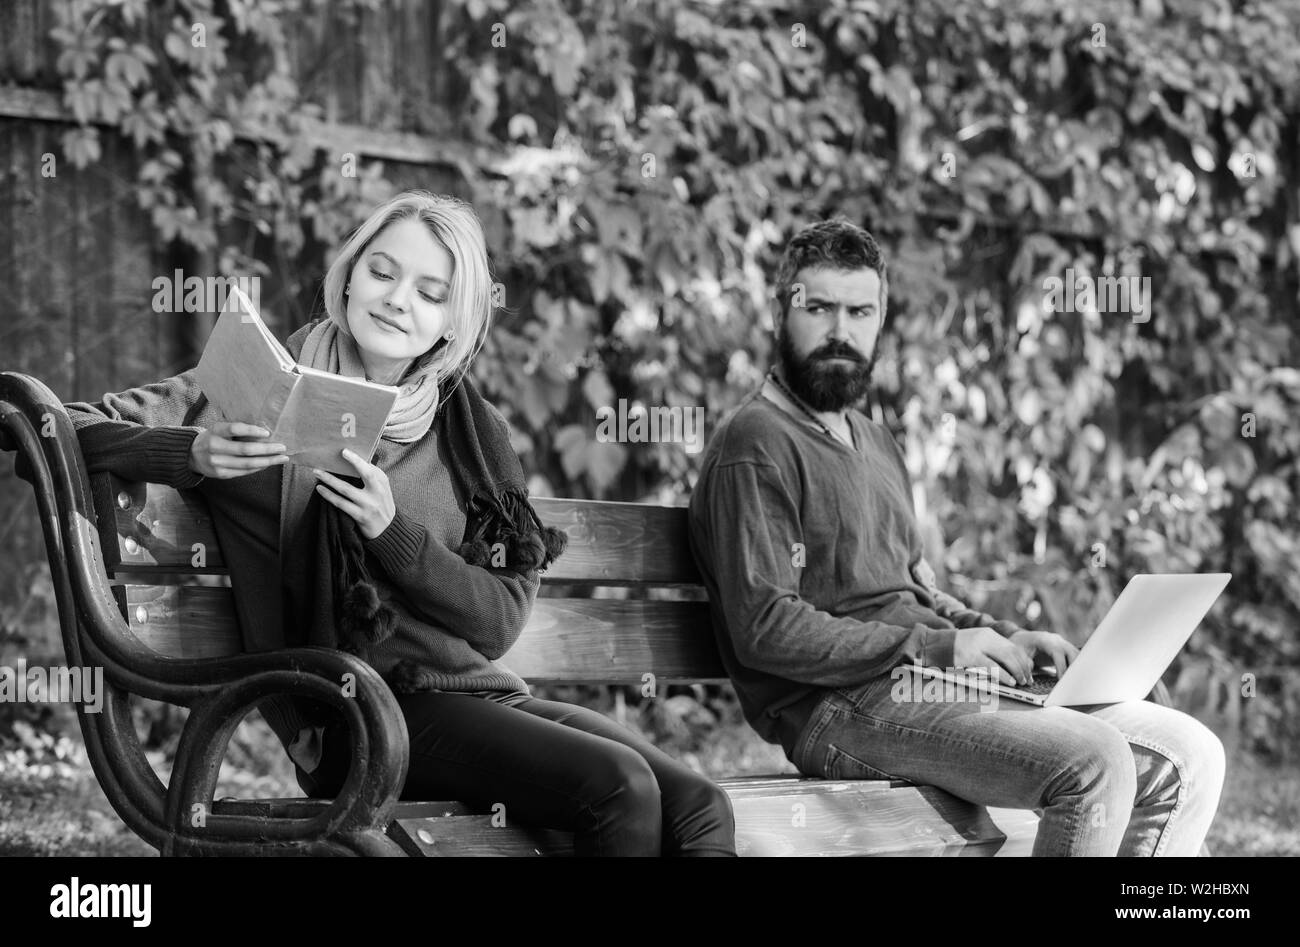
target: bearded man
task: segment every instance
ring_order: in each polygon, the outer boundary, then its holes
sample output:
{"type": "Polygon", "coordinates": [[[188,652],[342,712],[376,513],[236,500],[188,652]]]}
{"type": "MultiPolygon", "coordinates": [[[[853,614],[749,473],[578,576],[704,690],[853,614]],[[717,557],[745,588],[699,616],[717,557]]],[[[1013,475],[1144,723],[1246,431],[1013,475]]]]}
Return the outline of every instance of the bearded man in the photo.
{"type": "Polygon", "coordinates": [[[1078,651],[1057,633],[1027,630],[973,609],[938,589],[923,554],[904,457],[889,432],[855,408],[867,391],[887,313],[888,285],[885,257],[870,234],[846,220],[812,224],[790,240],[778,267],[772,308],[777,359],[766,379],[714,430],[690,504],[691,542],[708,590],[718,646],[750,725],[769,742],[778,743],[801,773],[835,779],[901,779],[936,786],[979,805],[1037,810],[1041,814],[1034,855],[1195,855],[1200,849],[1218,805],[1225,769],[1223,746],[1210,730],[1184,713],[1143,700],[1065,709],[1003,700],[993,710],[977,699],[900,700],[896,670],[910,664],[950,669],[983,668],[1007,684],[1029,682],[1036,664],[1064,671],[1078,651]]]}

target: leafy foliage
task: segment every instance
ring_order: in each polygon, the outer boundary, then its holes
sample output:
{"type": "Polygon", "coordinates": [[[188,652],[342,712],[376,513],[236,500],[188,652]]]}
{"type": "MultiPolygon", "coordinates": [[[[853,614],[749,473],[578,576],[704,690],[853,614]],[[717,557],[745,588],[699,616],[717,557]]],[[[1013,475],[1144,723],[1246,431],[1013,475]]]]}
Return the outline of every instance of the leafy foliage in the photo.
{"type": "MultiPolygon", "coordinates": [[[[781,7],[754,3],[467,0],[438,6],[449,107],[442,135],[478,146],[463,187],[482,215],[506,290],[506,308],[476,371],[510,419],[538,489],[568,496],[682,498],[699,462],[676,444],[606,444],[596,440],[596,410],[624,398],[650,406],[705,406],[711,427],[760,378],[768,353],[767,283],[782,242],[803,223],[834,213],[864,223],[884,241],[891,263],[890,324],[873,412],[903,439],[922,502],[919,511],[951,584],[972,599],[1081,640],[1129,576],[1140,571],[1233,571],[1234,579],[1189,652],[1234,689],[1256,674],[1262,721],[1300,695],[1300,532],[1292,509],[1300,481],[1300,392],[1295,321],[1300,252],[1300,100],[1296,9],[1268,3],[1101,2],[1085,10],[1034,0],[1006,9],[972,0],[834,0],[781,7]],[[1075,274],[1149,276],[1154,293],[1150,321],[1044,306],[1044,279],[1075,274]]],[[[316,272],[329,248],[392,183],[374,162],[349,181],[294,136],[320,109],[302,101],[284,55],[286,23],[316,10],[311,2],[73,1],[56,31],[68,104],[81,119],[112,123],[140,150],[139,193],[161,236],[217,251],[224,272],[266,272],[280,258],[316,272]],[[282,145],[239,145],[231,130],[252,120],[277,131],[282,145]],[[191,177],[221,155],[238,165],[237,173],[191,177]],[[207,24],[207,49],[191,45],[194,22],[207,24]]],[[[64,148],[78,164],[98,159],[98,131],[89,124],[68,133],[64,148]]],[[[1257,734],[1268,747],[1295,736],[1271,725],[1257,734]]]]}

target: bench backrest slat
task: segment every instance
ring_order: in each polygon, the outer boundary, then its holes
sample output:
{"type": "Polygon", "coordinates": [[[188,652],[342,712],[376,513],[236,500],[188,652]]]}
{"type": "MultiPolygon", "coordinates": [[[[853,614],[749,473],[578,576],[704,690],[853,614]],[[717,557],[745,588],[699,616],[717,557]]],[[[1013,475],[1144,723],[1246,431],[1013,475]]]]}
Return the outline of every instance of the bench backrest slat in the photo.
{"type": "Polygon", "coordinates": [[[546,581],[582,583],[600,586],[643,585],[664,586],[700,584],[701,578],[690,549],[685,508],[554,498],[536,498],[532,501],[543,524],[561,529],[569,538],[565,552],[545,574],[546,581]]]}
{"type": "MultiPolygon", "coordinates": [[[[707,602],[559,598],[538,600],[517,645],[500,662],[531,682],[598,683],[643,685],[651,674],[656,685],[683,681],[720,680],[726,677],[711,636],[707,602]]],[[[179,658],[201,658],[238,654],[241,649],[232,593],[228,588],[167,585],[119,585],[114,590],[135,636],[157,652],[179,658]]]]}
{"type": "Polygon", "coordinates": [[[210,512],[202,496],[192,491],[178,491],[164,485],[126,481],[114,476],[98,475],[92,478],[92,493],[99,520],[99,535],[106,568],[111,575],[119,571],[169,573],[222,574],[227,571],[210,512]]]}
{"type": "Polygon", "coordinates": [[[708,602],[538,598],[527,625],[513,649],[501,660],[504,665],[530,682],[599,683],[641,685],[652,680],[658,684],[688,681],[727,679],[712,635],[708,602]]]}
{"type": "Polygon", "coordinates": [[[119,585],[114,587],[114,594],[133,633],[146,645],[161,654],[178,658],[204,658],[236,655],[242,650],[232,591],[228,588],[168,585],[119,585]]]}
{"type": "MultiPolygon", "coordinates": [[[[202,496],[156,484],[129,483],[109,475],[93,477],[106,563],[121,584],[114,587],[121,608],[136,636],[156,651],[173,657],[196,658],[235,654],[242,650],[231,589],[163,583],[181,574],[226,572],[211,517],[202,496]],[[207,562],[197,566],[193,546],[200,543],[207,562]]],[[[656,683],[726,679],[713,637],[707,602],[683,600],[538,597],[528,624],[516,646],[501,661],[528,681],[643,685],[651,674],[656,683]]],[[[570,539],[565,555],[543,576],[544,585],[625,587],[641,591],[673,587],[675,596],[698,594],[699,577],[688,543],[686,509],[539,497],[534,504],[543,523],[561,528],[570,539]]]]}
{"type": "MultiPolygon", "coordinates": [[[[609,503],[569,499],[537,498],[533,501],[542,522],[563,530],[569,538],[566,552],[547,572],[545,580],[604,586],[648,585],[663,586],[699,585],[700,577],[690,550],[684,509],[627,503],[609,503]]],[[[201,496],[192,491],[178,491],[161,484],[131,483],[116,477],[95,476],[95,505],[101,516],[101,540],[107,569],[115,571],[220,574],[226,571],[210,513],[201,496]],[[196,545],[200,547],[206,562],[196,566],[196,545]],[[111,509],[111,519],[102,515],[111,509]]]]}

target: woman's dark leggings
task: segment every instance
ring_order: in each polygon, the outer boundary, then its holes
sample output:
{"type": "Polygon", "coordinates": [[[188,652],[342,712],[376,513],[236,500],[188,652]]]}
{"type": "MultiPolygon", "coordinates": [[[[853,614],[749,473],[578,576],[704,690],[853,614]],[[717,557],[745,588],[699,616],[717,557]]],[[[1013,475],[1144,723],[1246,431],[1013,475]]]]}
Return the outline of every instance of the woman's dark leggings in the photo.
{"type": "MultiPolygon", "coordinates": [[[[398,696],[411,738],[410,766],[401,798],[419,800],[457,800],[487,812],[502,803],[507,821],[574,832],[577,856],[735,856],[734,818],[729,798],[719,787],[623,727],[587,708],[533,697],[521,692],[473,694],[433,692],[398,696]]],[[[311,796],[333,796],[343,784],[350,758],[345,728],[331,725],[325,732],[322,764],[308,777],[299,770],[299,781],[311,796]]]]}

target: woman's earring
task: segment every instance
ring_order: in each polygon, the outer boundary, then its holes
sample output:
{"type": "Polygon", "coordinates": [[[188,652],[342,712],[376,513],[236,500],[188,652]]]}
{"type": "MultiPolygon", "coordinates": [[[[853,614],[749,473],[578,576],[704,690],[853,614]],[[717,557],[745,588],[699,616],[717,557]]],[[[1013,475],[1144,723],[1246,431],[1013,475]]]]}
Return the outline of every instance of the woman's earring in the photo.
{"type": "Polygon", "coordinates": [[[444,339],[448,342],[454,341],[455,335],[454,330],[450,330],[444,334],[444,339]]]}
{"type": "Polygon", "coordinates": [[[350,295],[350,286],[346,287],[345,287],[343,295],[346,297],[350,295]]]}

